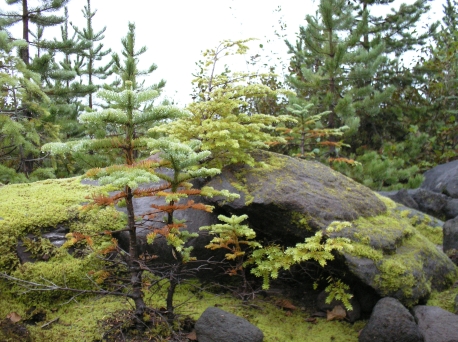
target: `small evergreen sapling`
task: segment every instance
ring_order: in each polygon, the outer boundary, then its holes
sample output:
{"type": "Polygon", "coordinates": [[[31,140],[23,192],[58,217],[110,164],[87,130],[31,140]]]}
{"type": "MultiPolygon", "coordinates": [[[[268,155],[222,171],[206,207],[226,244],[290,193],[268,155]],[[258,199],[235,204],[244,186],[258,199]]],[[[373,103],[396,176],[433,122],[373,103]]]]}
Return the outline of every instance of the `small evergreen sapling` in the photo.
{"type": "Polygon", "coordinates": [[[233,215],[229,217],[219,214],[218,219],[224,223],[201,227],[200,230],[208,230],[211,235],[216,235],[210,243],[205,247],[213,250],[222,248],[229,251],[225,256],[226,260],[232,261],[236,264],[225,272],[232,276],[240,275],[243,281],[242,288],[242,295],[245,300],[249,286],[245,271],[245,262],[250,253],[247,253],[247,248],[252,250],[263,246],[254,240],[256,236],[256,232],[247,225],[240,224],[247,219],[248,215],[243,215],[239,216],[233,215]]]}
{"type": "MultiPolygon", "coordinates": [[[[129,249],[126,260],[128,270],[130,274],[130,283],[132,290],[127,296],[135,301],[136,315],[140,320],[146,307],[143,299],[142,284],[142,275],[143,271],[140,266],[137,244],[137,228],[133,203],[134,196],[139,184],[159,181],[159,177],[154,174],[154,168],[158,165],[150,161],[135,163],[134,158],[135,151],[139,149],[145,149],[151,138],[136,135],[136,128],[147,123],[152,124],[165,119],[172,119],[185,114],[180,109],[168,106],[150,107],[144,111],[139,110],[142,103],[150,101],[158,96],[158,92],[153,90],[137,92],[133,90],[131,82],[126,82],[126,89],[121,92],[102,90],[97,95],[113,105],[109,108],[95,112],[86,112],[80,115],[79,121],[84,124],[101,124],[110,125],[114,134],[98,139],[73,141],[65,143],[50,143],[43,146],[42,150],[57,154],[93,150],[109,151],[113,150],[122,152],[125,161],[125,165],[115,165],[102,170],[98,169],[89,171],[87,176],[100,179],[101,184],[108,184],[121,192],[113,196],[94,196],[94,204],[99,205],[105,205],[112,204],[120,200],[125,199],[128,217],[129,249]]],[[[150,194],[156,193],[156,189],[151,189],[150,194]]],[[[144,190],[141,195],[146,195],[144,190]]]]}
{"type": "Polygon", "coordinates": [[[338,137],[343,136],[344,132],[348,129],[348,126],[344,126],[337,128],[324,128],[320,122],[323,118],[325,116],[331,113],[329,110],[321,113],[312,115],[309,110],[313,107],[313,103],[302,104],[298,99],[294,99],[286,108],[292,117],[296,118],[297,122],[292,128],[284,127],[276,128],[285,134],[289,145],[295,146],[299,146],[299,152],[295,155],[300,158],[313,157],[318,151],[318,147],[329,146],[331,143],[336,149],[340,149],[343,146],[347,146],[343,142],[329,141],[329,137],[338,137]],[[306,152],[308,146],[315,146],[312,152],[306,152]]]}
{"type": "MultiPolygon", "coordinates": [[[[198,233],[190,233],[184,230],[186,223],[173,217],[176,211],[190,209],[201,210],[209,212],[213,211],[213,206],[197,203],[193,200],[188,199],[189,195],[210,197],[217,195],[231,199],[238,198],[237,194],[230,194],[227,190],[217,191],[210,187],[204,187],[200,189],[194,189],[188,181],[200,177],[209,177],[220,173],[220,169],[200,167],[200,163],[211,155],[209,151],[196,152],[201,148],[202,143],[194,139],[186,144],[175,140],[162,138],[147,144],[150,148],[158,150],[162,166],[166,166],[172,169],[172,175],[156,171],[157,176],[167,182],[161,191],[155,192],[155,196],[164,198],[166,204],[162,205],[151,204],[153,210],[148,214],[148,220],[154,220],[159,215],[166,213],[166,217],[160,227],[155,227],[147,237],[148,243],[152,244],[159,235],[163,236],[171,247],[175,261],[169,264],[166,271],[166,276],[169,281],[166,302],[168,317],[170,321],[174,319],[174,313],[173,298],[176,287],[181,281],[183,267],[187,263],[196,259],[191,256],[192,247],[184,247],[189,238],[197,237],[198,233]]],[[[154,266],[150,270],[155,273],[154,266]]]]}
{"type": "MultiPolygon", "coordinates": [[[[349,239],[340,237],[332,238],[330,234],[351,224],[347,222],[334,222],[324,231],[317,231],[315,235],[305,239],[305,243],[298,243],[293,247],[284,248],[277,245],[271,245],[264,247],[256,241],[250,241],[256,237],[255,231],[247,226],[240,224],[249,217],[245,215],[228,217],[221,215],[217,218],[226,223],[202,227],[201,230],[207,230],[213,235],[218,235],[205,247],[213,250],[221,248],[229,250],[226,256],[226,260],[235,260],[235,266],[227,272],[231,275],[241,274],[243,278],[243,290],[247,289],[248,285],[246,281],[245,268],[251,267],[250,273],[263,278],[263,289],[268,289],[270,285],[270,279],[277,279],[281,270],[289,270],[293,265],[312,260],[318,263],[324,269],[328,261],[335,260],[334,252],[351,251],[353,247],[349,239]],[[248,256],[242,245],[252,248],[248,256]]],[[[328,296],[325,302],[329,303],[334,299],[341,300],[347,309],[352,310],[350,300],[352,296],[348,293],[349,287],[339,279],[328,276],[327,280],[329,284],[326,288],[328,296]]]]}

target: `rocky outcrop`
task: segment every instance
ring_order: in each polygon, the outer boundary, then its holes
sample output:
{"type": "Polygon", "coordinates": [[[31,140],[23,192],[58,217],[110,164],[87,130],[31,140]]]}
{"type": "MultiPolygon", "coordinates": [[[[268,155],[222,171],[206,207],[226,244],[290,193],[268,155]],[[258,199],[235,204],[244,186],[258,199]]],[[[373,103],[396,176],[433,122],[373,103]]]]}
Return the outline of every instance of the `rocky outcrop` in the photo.
{"type": "Polygon", "coordinates": [[[413,314],[419,329],[423,335],[425,342],[458,342],[458,316],[438,307],[420,305],[413,308],[413,314]]]}
{"type": "Polygon", "coordinates": [[[400,341],[407,342],[420,342],[425,341],[422,334],[413,317],[410,313],[397,299],[387,297],[380,300],[375,307],[368,322],[361,332],[358,341],[361,342],[396,342],[400,341]]]}
{"type": "Polygon", "coordinates": [[[215,307],[208,307],[203,313],[197,321],[195,325],[196,336],[199,342],[263,342],[263,333],[261,330],[244,319],[215,307]]]}
{"type": "Polygon", "coordinates": [[[417,210],[435,217],[442,220],[446,220],[454,218],[458,216],[458,199],[447,196],[427,189],[420,188],[409,190],[403,189],[398,191],[380,192],[378,193],[389,198],[398,203],[410,208],[417,210]]]}

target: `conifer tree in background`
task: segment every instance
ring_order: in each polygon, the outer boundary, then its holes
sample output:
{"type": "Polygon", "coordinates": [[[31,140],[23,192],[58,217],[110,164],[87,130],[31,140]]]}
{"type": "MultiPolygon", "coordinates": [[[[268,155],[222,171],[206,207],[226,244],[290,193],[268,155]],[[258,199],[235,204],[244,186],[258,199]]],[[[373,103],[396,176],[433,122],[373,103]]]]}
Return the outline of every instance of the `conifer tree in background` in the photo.
{"type": "Polygon", "coordinates": [[[414,125],[417,130],[414,134],[426,133],[428,138],[423,146],[428,147],[422,150],[420,156],[434,165],[436,163],[444,163],[458,158],[458,53],[458,3],[454,0],[447,0],[443,7],[443,15],[442,24],[439,30],[433,37],[433,43],[424,50],[426,57],[422,62],[417,64],[415,71],[421,77],[417,89],[422,96],[418,96],[420,104],[426,108],[416,116],[410,118],[410,123],[414,125]]]}
{"type": "Polygon", "coordinates": [[[65,18],[64,17],[46,13],[60,11],[71,0],[55,0],[51,1],[41,0],[39,5],[36,7],[30,7],[27,0],[5,0],[8,5],[20,5],[20,10],[6,12],[0,11],[0,26],[2,29],[6,29],[18,23],[22,23],[22,39],[28,44],[20,48],[20,55],[25,64],[28,65],[30,61],[30,51],[29,49],[30,41],[29,37],[30,25],[32,23],[42,27],[56,26],[64,22],[65,18]]]}
{"type": "Polygon", "coordinates": [[[90,43],[78,37],[76,30],[70,35],[69,26],[68,8],[65,8],[65,14],[66,20],[61,26],[61,32],[60,43],[63,47],[60,51],[63,57],[55,66],[56,71],[53,74],[53,83],[50,89],[51,93],[52,104],[50,111],[55,123],[61,127],[61,139],[65,140],[70,139],[81,138],[84,133],[83,127],[77,122],[77,115],[83,111],[84,105],[81,100],[98,89],[95,85],[86,85],[77,77],[80,71],[83,61],[80,57],[83,54],[90,48],[90,43]]]}
{"type": "MultiPolygon", "coordinates": [[[[46,27],[58,25],[64,21],[64,17],[47,13],[52,13],[61,10],[70,0],[40,1],[38,6],[31,8],[26,0],[6,0],[6,4],[20,7],[15,11],[0,11],[0,28],[6,30],[17,23],[22,23],[22,39],[27,43],[20,47],[20,56],[27,67],[30,63],[30,45],[31,43],[29,38],[30,24],[35,24],[39,27],[46,27]]],[[[27,176],[32,173],[41,159],[30,148],[26,155],[24,150],[20,150],[21,156],[18,169],[27,176]]],[[[57,127],[52,125],[37,125],[32,123],[35,127],[34,131],[44,137],[46,136],[51,137],[55,134],[57,127]]],[[[42,116],[38,114],[34,108],[25,108],[24,113],[27,119],[33,122],[39,122],[43,120],[42,116]]],[[[39,151],[40,139],[34,141],[36,151],[39,151]]],[[[46,43],[42,41],[39,47],[45,47],[46,43]]],[[[40,96],[32,101],[40,102],[40,96]]],[[[34,95],[33,93],[28,96],[30,100],[34,95]]]]}
{"type": "MultiPolygon", "coordinates": [[[[349,127],[348,134],[353,134],[358,130],[360,120],[355,113],[354,93],[357,91],[356,82],[371,78],[379,61],[371,59],[374,66],[363,73],[359,72],[370,63],[370,56],[357,46],[367,20],[367,15],[355,28],[351,9],[344,0],[321,0],[316,16],[306,15],[307,26],[301,28],[296,46],[286,42],[293,55],[291,61],[292,74],[289,80],[299,97],[313,104],[314,113],[329,111],[324,127],[334,129],[344,125],[349,127]],[[349,75],[353,71],[355,79],[350,80],[349,75]]],[[[329,152],[332,157],[337,156],[342,143],[332,138],[329,152]]]]}
{"type": "Polygon", "coordinates": [[[111,48],[103,51],[104,45],[100,41],[104,39],[104,34],[106,27],[97,32],[94,31],[93,24],[93,18],[97,12],[91,10],[91,4],[90,0],[87,0],[87,4],[82,11],[83,15],[86,20],[86,27],[81,30],[77,26],[72,25],[80,40],[89,44],[89,48],[81,50],[78,54],[80,58],[75,62],[78,67],[78,75],[81,77],[87,76],[87,85],[91,90],[88,95],[88,106],[92,109],[94,105],[93,100],[93,95],[99,87],[94,82],[95,78],[105,80],[110,74],[110,69],[112,65],[112,61],[104,65],[97,65],[104,57],[111,53],[111,48]]]}
{"type": "Polygon", "coordinates": [[[52,139],[56,139],[56,131],[44,120],[49,114],[47,107],[49,99],[41,89],[39,75],[30,71],[22,60],[14,55],[14,49],[26,47],[27,43],[22,40],[10,41],[6,31],[0,31],[0,89],[0,183],[26,182],[28,176],[31,181],[40,179],[53,177],[53,173],[48,170],[38,169],[27,174],[21,173],[24,169],[24,156],[33,156],[29,159],[41,159],[39,148],[43,142],[52,139]],[[29,118],[31,112],[34,119],[29,118]]]}
{"type": "Polygon", "coordinates": [[[258,74],[230,72],[226,66],[221,73],[217,73],[218,62],[222,57],[230,55],[244,55],[248,49],[247,43],[252,39],[235,41],[225,40],[215,49],[206,50],[203,54],[204,60],[199,63],[200,70],[193,82],[196,88],[195,101],[186,107],[192,114],[182,119],[151,129],[154,132],[163,132],[183,141],[194,139],[202,140],[202,149],[213,153],[207,163],[220,168],[224,165],[242,162],[250,165],[254,165],[254,159],[249,153],[258,148],[268,148],[275,141],[286,142],[284,138],[273,136],[274,125],[283,121],[296,121],[287,115],[278,117],[249,111],[248,99],[287,94],[293,94],[283,89],[272,90],[268,86],[256,83],[248,83],[248,81],[257,78],[258,74]]]}
{"type": "Polygon", "coordinates": [[[373,106],[365,106],[356,112],[361,119],[361,124],[357,140],[351,141],[352,150],[356,151],[360,146],[369,146],[374,149],[381,149],[385,142],[403,140],[408,131],[408,125],[402,122],[401,115],[411,111],[412,105],[403,106],[406,99],[399,95],[407,88],[411,86],[414,81],[413,75],[409,70],[410,66],[404,63],[404,54],[415,50],[426,44],[427,40],[436,29],[437,24],[428,24],[423,33],[417,28],[422,17],[429,11],[430,7],[426,0],[418,0],[411,4],[402,3],[398,8],[391,8],[390,12],[385,15],[379,15],[380,11],[383,11],[395,1],[391,0],[353,0],[355,19],[360,20],[367,14],[368,21],[359,44],[375,57],[381,43],[384,48],[383,52],[384,56],[369,85],[380,94],[377,98],[372,95],[365,100],[374,102],[373,106]]]}

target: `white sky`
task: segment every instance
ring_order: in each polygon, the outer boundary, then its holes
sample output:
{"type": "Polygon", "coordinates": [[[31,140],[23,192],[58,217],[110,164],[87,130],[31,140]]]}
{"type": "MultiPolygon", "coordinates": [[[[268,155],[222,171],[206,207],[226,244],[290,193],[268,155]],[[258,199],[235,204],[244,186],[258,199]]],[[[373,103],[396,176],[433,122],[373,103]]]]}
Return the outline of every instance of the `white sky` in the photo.
{"type": "MultiPolygon", "coordinates": [[[[286,63],[287,57],[285,44],[274,35],[274,31],[279,28],[278,22],[280,18],[288,24],[284,33],[289,41],[294,42],[300,25],[305,25],[305,15],[315,13],[318,0],[190,0],[130,0],[126,1],[114,0],[91,0],[91,8],[98,11],[93,20],[94,28],[96,32],[106,26],[105,38],[102,42],[106,48],[110,48],[116,52],[121,53],[121,38],[126,36],[129,22],[136,22],[136,47],[147,46],[148,50],[140,59],[140,66],[146,67],[153,63],[157,64],[158,68],[152,75],[151,80],[146,79],[146,84],[156,83],[162,78],[166,79],[165,95],[184,106],[191,101],[190,94],[192,90],[192,75],[196,70],[195,62],[199,60],[203,50],[216,47],[221,40],[226,39],[238,40],[252,37],[260,39],[254,45],[264,44],[266,53],[273,51],[286,63]],[[274,11],[281,5],[281,11],[274,11]],[[271,42],[267,43],[269,37],[271,42]]],[[[86,25],[81,11],[86,4],[87,0],[71,0],[68,6],[71,21],[81,29],[86,25]]],[[[430,15],[437,20],[441,17],[443,0],[433,0],[431,4],[432,10],[430,15]]],[[[8,10],[12,8],[1,1],[0,8],[8,10]]],[[[13,34],[20,35],[20,28],[18,24],[13,34]]],[[[239,70],[245,66],[242,60],[239,67],[231,70],[239,70]]],[[[386,6],[387,11],[396,5],[386,6]]],[[[406,0],[404,2],[410,3],[414,0],[406,0]]],[[[425,17],[424,21],[430,21],[425,17]]]]}

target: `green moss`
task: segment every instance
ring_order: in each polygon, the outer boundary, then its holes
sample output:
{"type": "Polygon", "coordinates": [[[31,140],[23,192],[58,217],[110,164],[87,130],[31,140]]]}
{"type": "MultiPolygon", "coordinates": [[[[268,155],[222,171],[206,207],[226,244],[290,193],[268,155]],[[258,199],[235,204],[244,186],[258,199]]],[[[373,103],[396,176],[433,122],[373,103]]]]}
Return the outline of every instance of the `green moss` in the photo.
{"type": "Polygon", "coordinates": [[[245,204],[246,206],[250,205],[253,201],[254,200],[254,196],[251,195],[246,186],[240,183],[236,182],[231,182],[231,185],[236,189],[245,195],[245,204]]]}
{"type": "Polygon", "coordinates": [[[378,261],[382,259],[383,257],[383,252],[379,250],[372,248],[369,246],[365,244],[356,242],[352,242],[351,245],[353,246],[353,250],[346,252],[351,255],[356,256],[362,258],[366,258],[370,259],[374,261],[378,261]]]}
{"type": "MultiPolygon", "coordinates": [[[[78,289],[88,289],[92,288],[94,284],[89,280],[88,273],[101,267],[100,262],[95,258],[75,259],[62,248],[59,255],[57,255],[49,261],[45,262],[27,263],[19,266],[11,275],[22,280],[46,285],[50,285],[54,284],[61,287],[66,287],[78,289]]],[[[13,295],[17,295],[19,300],[23,301],[31,305],[40,306],[58,300],[71,298],[76,293],[57,291],[24,291],[24,287],[17,285],[13,285],[8,291],[13,295]]]]}
{"type": "Polygon", "coordinates": [[[16,245],[19,238],[29,233],[33,233],[38,234],[41,229],[55,227],[61,223],[70,221],[74,219],[78,216],[78,207],[82,202],[86,201],[85,197],[89,194],[91,187],[80,183],[81,177],[56,180],[47,180],[33,183],[23,184],[14,184],[0,187],[0,203],[2,203],[0,214],[1,219],[0,222],[0,271],[9,271],[15,268],[18,264],[18,260],[15,253],[16,245]]]}
{"type": "MultiPolygon", "coordinates": [[[[433,255],[439,253],[435,246],[423,236],[417,233],[405,241],[396,254],[385,257],[382,262],[377,265],[378,269],[382,272],[376,279],[381,289],[387,293],[394,291],[401,290],[408,298],[413,288],[418,284],[424,284],[423,292],[426,296],[431,290],[431,283],[433,279],[427,279],[424,273],[420,272],[415,272],[415,270],[421,270],[425,261],[433,257],[433,255]],[[423,251],[421,254],[419,251],[423,251]]],[[[417,303],[413,301],[407,302],[403,304],[410,306],[417,303]]],[[[453,273],[451,276],[454,277],[453,273]]]]}
{"type": "Polygon", "coordinates": [[[458,295],[458,287],[455,287],[448,290],[441,292],[433,291],[427,303],[427,305],[433,306],[437,306],[452,313],[455,313],[455,299],[458,295]]]}
{"type": "Polygon", "coordinates": [[[69,220],[76,217],[77,213],[76,209],[79,204],[87,200],[85,198],[89,193],[89,186],[80,183],[80,177],[57,180],[48,180],[39,182],[24,184],[16,184],[0,187],[0,203],[2,203],[2,209],[0,213],[0,217],[4,219],[3,224],[7,224],[20,232],[26,232],[37,231],[42,228],[54,227],[58,224],[69,220]]]}
{"type": "Polygon", "coordinates": [[[309,215],[298,212],[293,211],[291,214],[291,224],[304,229],[310,232],[313,232],[313,229],[310,227],[309,222],[312,219],[309,215]]]}
{"type": "Polygon", "coordinates": [[[384,203],[388,210],[393,209],[394,209],[398,206],[397,205],[394,201],[387,197],[381,195],[375,192],[373,193],[384,203]]]}
{"type": "Polygon", "coordinates": [[[122,212],[117,211],[112,205],[107,207],[96,207],[90,210],[81,211],[80,216],[78,221],[75,221],[70,224],[70,230],[73,232],[79,232],[85,234],[92,234],[104,231],[114,231],[122,229],[127,225],[127,215],[122,212]]]}
{"type": "Polygon", "coordinates": [[[415,232],[411,225],[407,222],[387,213],[387,214],[380,215],[373,217],[361,217],[351,223],[353,223],[353,227],[347,231],[347,237],[358,242],[369,245],[374,248],[383,248],[384,245],[401,245],[404,239],[409,237],[415,232]]]}

